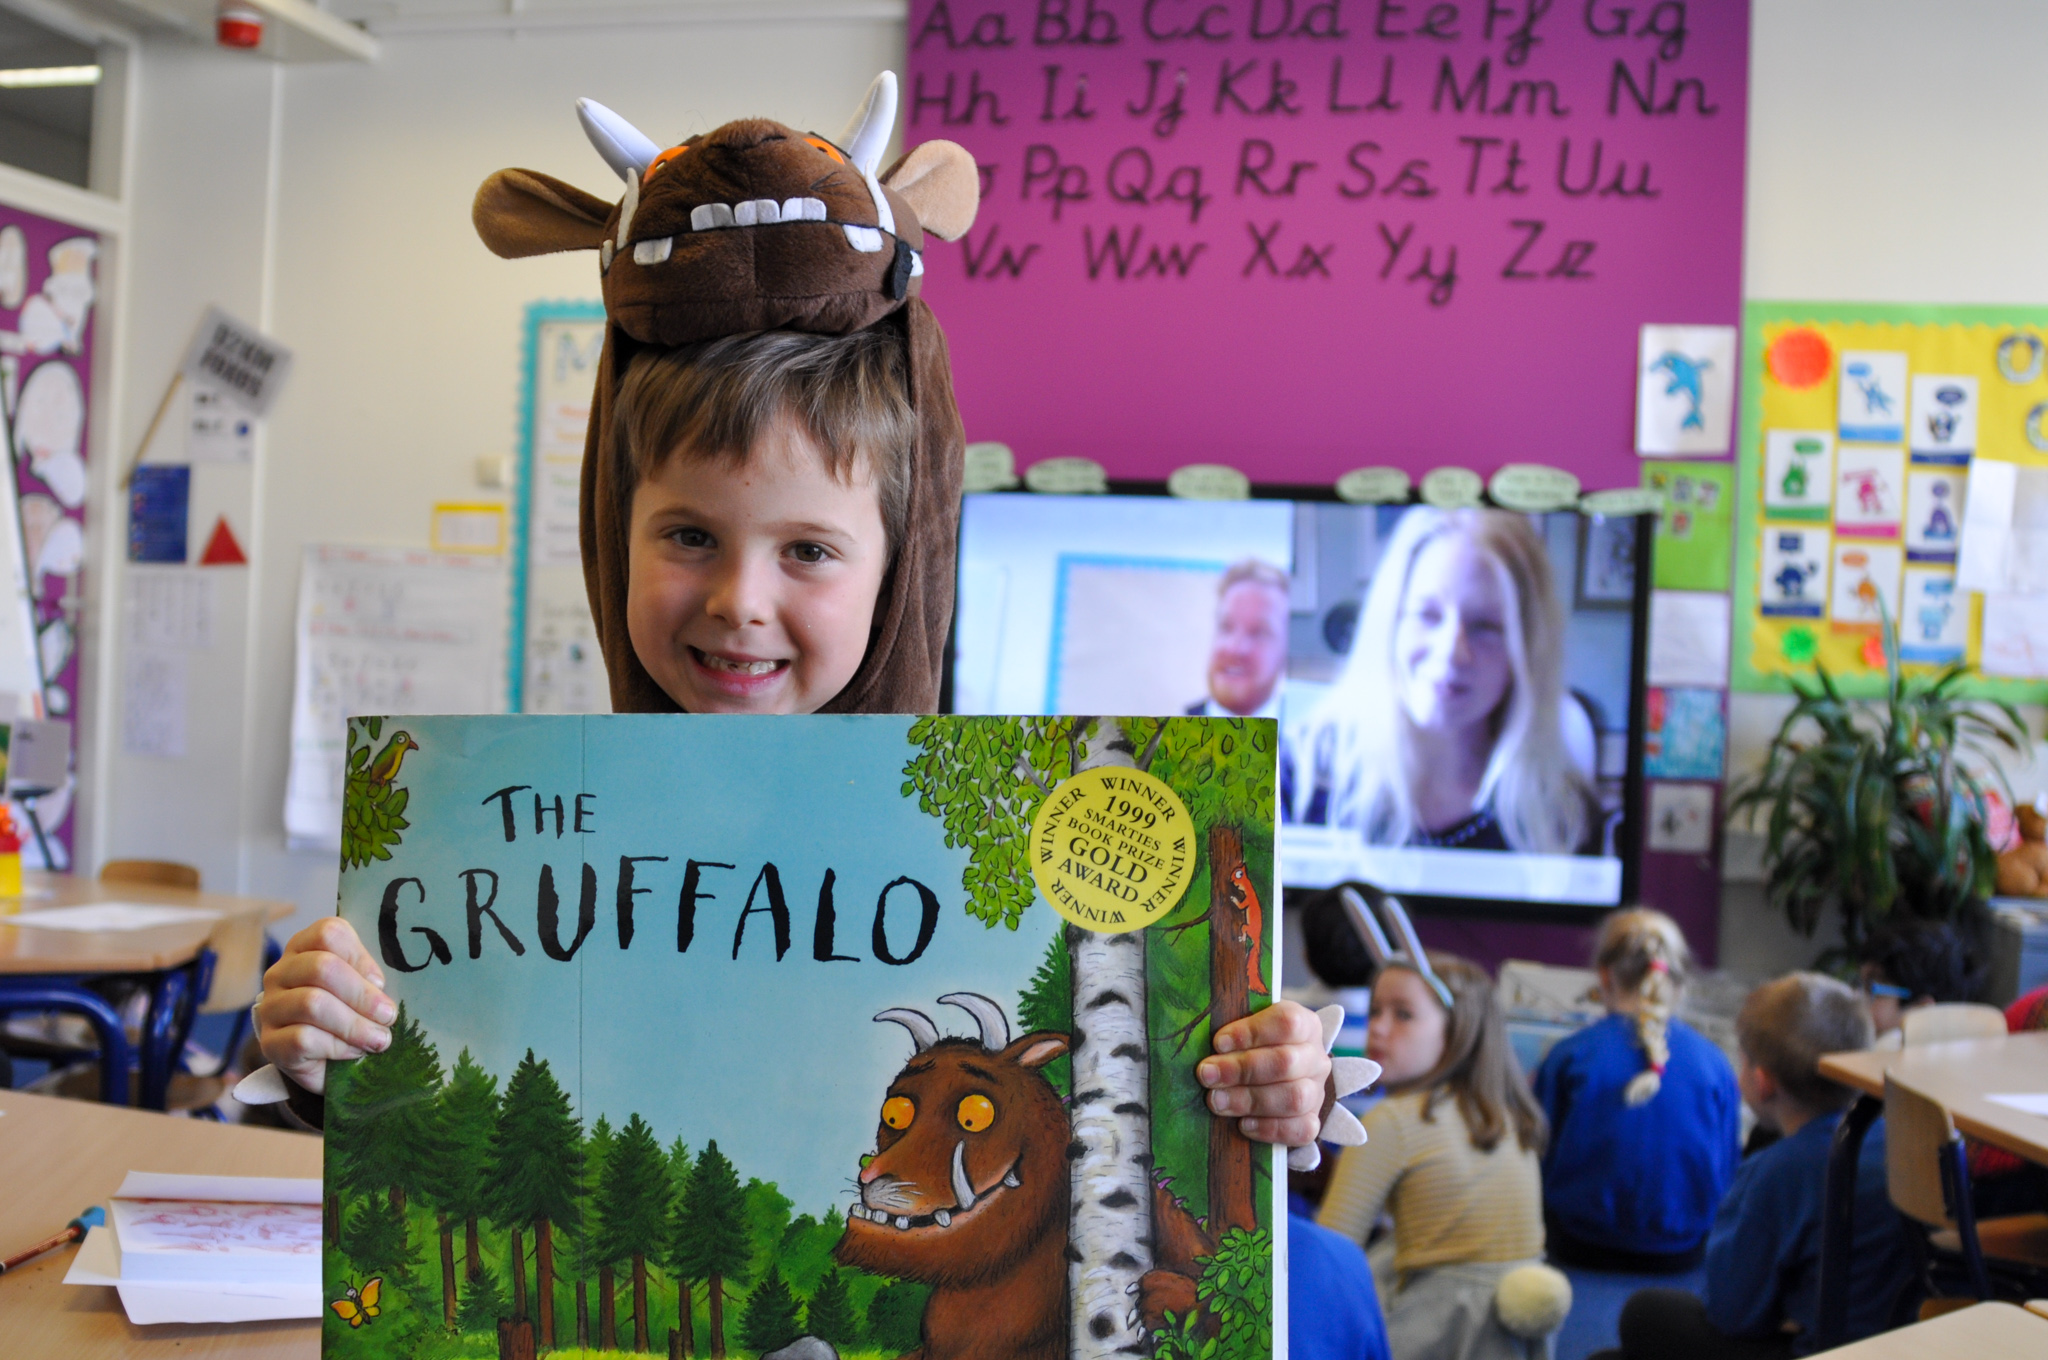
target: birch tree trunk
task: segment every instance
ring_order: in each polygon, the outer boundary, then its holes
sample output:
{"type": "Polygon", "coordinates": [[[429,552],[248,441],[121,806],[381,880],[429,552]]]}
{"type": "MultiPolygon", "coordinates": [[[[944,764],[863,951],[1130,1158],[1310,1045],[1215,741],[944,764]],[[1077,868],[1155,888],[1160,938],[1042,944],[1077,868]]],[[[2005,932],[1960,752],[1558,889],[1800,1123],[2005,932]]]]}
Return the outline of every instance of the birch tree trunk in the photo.
{"type": "MultiPolygon", "coordinates": [[[[1072,1159],[1069,1289],[1073,1360],[1115,1360],[1144,1350],[1135,1322],[1137,1296],[1130,1290],[1152,1266],[1149,1087],[1145,940],[1142,931],[1111,935],[1068,926],[1074,997],[1071,1124],[1076,1155],[1072,1159]]],[[[1136,767],[1132,743],[1115,719],[1099,718],[1076,771],[1104,766],[1136,767]]]]}

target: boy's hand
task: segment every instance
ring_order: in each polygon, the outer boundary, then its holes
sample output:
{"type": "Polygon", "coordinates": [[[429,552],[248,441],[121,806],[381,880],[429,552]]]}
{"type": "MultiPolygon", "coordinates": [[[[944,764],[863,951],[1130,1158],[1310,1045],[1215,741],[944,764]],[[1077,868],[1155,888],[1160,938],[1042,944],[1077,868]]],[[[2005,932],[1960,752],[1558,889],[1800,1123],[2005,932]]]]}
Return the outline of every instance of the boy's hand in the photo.
{"type": "Polygon", "coordinates": [[[381,969],[364,948],[353,928],[339,917],[327,917],[302,930],[288,942],[278,963],[265,972],[263,992],[255,1010],[257,1035],[264,1057],[300,1086],[314,1093],[323,1093],[328,1061],[353,1059],[386,1049],[392,1040],[388,1027],[398,1008],[381,990],[385,980],[381,969]]]}
{"type": "Polygon", "coordinates": [[[1331,1071],[1331,1060],[1324,1047],[1321,1025],[1314,1013],[1294,1002],[1284,1000],[1228,1025],[1213,1035],[1214,1054],[1197,1065],[1197,1078],[1209,1091],[1209,1108],[1218,1115],[1241,1116],[1240,1127],[1249,1139],[1293,1147],[1313,1143],[1319,1132],[1326,1081],[1331,1071]]]}

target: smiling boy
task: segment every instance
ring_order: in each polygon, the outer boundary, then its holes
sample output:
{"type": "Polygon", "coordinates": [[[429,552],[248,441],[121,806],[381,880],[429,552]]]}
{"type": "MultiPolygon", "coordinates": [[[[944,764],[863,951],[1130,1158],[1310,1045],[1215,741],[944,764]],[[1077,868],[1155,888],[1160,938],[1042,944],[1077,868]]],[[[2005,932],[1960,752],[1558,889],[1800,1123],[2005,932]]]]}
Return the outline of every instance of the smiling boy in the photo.
{"type": "MultiPolygon", "coordinates": [[[[950,621],[962,438],[942,335],[913,288],[925,223],[963,231],[973,217],[973,161],[950,143],[926,143],[878,179],[875,172],[894,117],[894,82],[885,72],[839,145],[758,119],[734,123],[665,152],[587,100],[581,111],[592,139],[629,184],[617,207],[532,171],[500,171],[478,194],[478,230],[500,255],[600,247],[610,319],[583,476],[582,541],[586,578],[617,712],[778,713],[930,711],[950,621]],[[796,196],[778,205],[763,190],[808,186],[824,213],[856,213],[834,187],[842,179],[860,183],[875,207],[859,221],[820,219],[796,196]],[[651,304],[641,269],[688,259],[701,270],[676,274],[684,297],[651,304]],[[742,236],[736,213],[712,195],[738,194],[752,224],[742,236]],[[693,237],[631,241],[628,232],[678,231],[685,221],[693,237]],[[894,261],[880,270],[842,258],[847,248],[894,261]],[[738,272],[727,237],[749,268],[738,272]]],[[[288,1078],[292,1110],[318,1124],[327,1063],[385,1049],[396,1013],[379,966],[346,922],[330,916],[294,936],[267,975],[255,1017],[263,1054],[288,1078]]],[[[1322,1124],[1330,1066],[1321,1025],[1304,1007],[1283,1001],[1218,1031],[1197,1073],[1215,1114],[1240,1117],[1247,1137],[1296,1146],[1311,1144],[1322,1124]]]]}

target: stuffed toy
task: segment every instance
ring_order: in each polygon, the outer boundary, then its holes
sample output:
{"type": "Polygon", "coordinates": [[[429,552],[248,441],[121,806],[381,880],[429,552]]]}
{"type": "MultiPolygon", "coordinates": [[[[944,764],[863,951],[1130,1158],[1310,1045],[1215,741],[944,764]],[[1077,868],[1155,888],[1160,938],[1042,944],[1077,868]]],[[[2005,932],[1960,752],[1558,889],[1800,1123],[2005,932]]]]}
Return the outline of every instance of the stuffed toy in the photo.
{"type": "Polygon", "coordinates": [[[580,533],[588,594],[617,712],[675,712],[678,707],[639,664],[626,630],[627,522],[620,470],[611,466],[611,424],[619,383],[638,348],[676,346],[776,328],[833,335],[886,326],[902,336],[919,427],[905,528],[880,599],[867,655],[849,685],[821,711],[830,713],[935,712],[952,602],[964,435],[955,403],[945,339],[920,294],[926,236],[957,240],[971,225],[978,206],[979,175],[970,153],[952,141],[926,141],[881,172],[897,109],[896,77],[883,71],[836,142],[765,119],[742,119],[665,149],[601,104],[579,100],[578,116],[596,150],[625,183],[616,203],[539,172],[510,168],[489,176],[477,193],[472,218],[485,245],[506,259],[581,249],[597,253],[607,323],[582,471],[580,533]]]}

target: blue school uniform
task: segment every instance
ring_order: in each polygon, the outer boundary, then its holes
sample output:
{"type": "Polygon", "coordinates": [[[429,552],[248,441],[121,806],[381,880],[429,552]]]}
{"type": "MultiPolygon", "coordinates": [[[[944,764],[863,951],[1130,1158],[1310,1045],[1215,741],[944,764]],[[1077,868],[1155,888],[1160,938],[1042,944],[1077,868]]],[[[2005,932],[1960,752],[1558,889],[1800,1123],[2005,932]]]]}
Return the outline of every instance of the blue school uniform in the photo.
{"type": "MultiPolygon", "coordinates": [[[[1790,1136],[1752,1155],[1740,1165],[1708,1237],[1703,1298],[1708,1319],[1724,1334],[1740,1339],[1774,1335],[1786,1319],[1797,1323],[1809,1339],[1817,1323],[1819,1259],[1826,1167],[1839,1113],[1814,1118],[1790,1136]]],[[[1853,1214],[1846,1343],[1884,1330],[1894,1301],[1913,1273],[1907,1238],[1887,1193],[1884,1123],[1881,1119],[1871,1127],[1860,1150],[1853,1214]]]]}
{"type": "Polygon", "coordinates": [[[1390,1360],[1390,1350],[1371,1272],[1363,1251],[1356,1242],[1291,1212],[1288,1218],[1288,1258],[1289,1360],[1390,1360]]]}
{"type": "Polygon", "coordinates": [[[1720,1051],[1693,1029],[1674,1019],[1667,1028],[1670,1055],[1657,1096],[1632,1109],[1624,1101],[1624,1089],[1646,1066],[1632,1017],[1612,1015],[1554,1045],[1535,1074],[1534,1089],[1550,1123],[1550,1140],[1542,1162],[1545,1208],[1559,1227],[1579,1241],[1612,1251],[1661,1256],[1695,1251],[1705,1238],[1739,1160],[1739,1095],[1733,1071],[1720,1051]]]}

